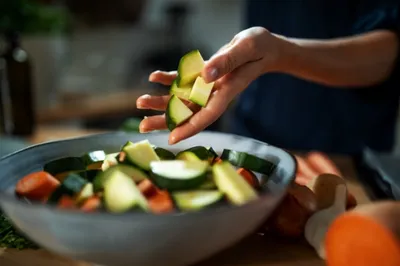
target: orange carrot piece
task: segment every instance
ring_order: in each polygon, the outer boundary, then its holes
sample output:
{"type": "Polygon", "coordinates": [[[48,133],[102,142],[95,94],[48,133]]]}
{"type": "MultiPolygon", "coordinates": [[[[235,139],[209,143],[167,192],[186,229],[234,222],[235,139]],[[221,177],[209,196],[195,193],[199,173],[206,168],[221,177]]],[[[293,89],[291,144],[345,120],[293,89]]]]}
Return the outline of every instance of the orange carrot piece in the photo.
{"type": "Polygon", "coordinates": [[[325,243],[326,261],[328,266],[358,265],[367,266],[396,266],[400,265],[400,240],[396,238],[392,232],[381,224],[369,217],[354,213],[346,213],[335,220],[329,228],[325,238],[325,243]]]}
{"type": "Polygon", "coordinates": [[[140,191],[145,197],[149,197],[153,195],[157,192],[157,187],[148,179],[146,179],[142,181],[138,184],[138,187],[140,191]]]}
{"type": "Polygon", "coordinates": [[[149,206],[151,211],[156,214],[167,213],[173,211],[174,207],[174,205],[169,193],[167,191],[157,190],[157,192],[148,199],[149,206]]]}
{"type": "Polygon", "coordinates": [[[57,205],[59,207],[57,208],[66,209],[76,209],[77,207],[73,198],[69,196],[65,195],[63,195],[60,199],[57,205]]]}
{"type": "Polygon", "coordinates": [[[237,171],[237,173],[241,175],[253,188],[256,188],[260,186],[259,182],[255,174],[252,172],[244,168],[239,168],[237,171]]]}
{"type": "Polygon", "coordinates": [[[307,161],[311,167],[315,169],[318,173],[318,174],[322,174],[326,173],[333,174],[337,175],[341,177],[343,176],[341,172],[329,157],[325,154],[321,152],[314,151],[307,154],[307,161]]]}
{"type": "Polygon", "coordinates": [[[213,164],[216,164],[222,162],[222,159],[220,157],[216,157],[213,162],[213,164]]]}
{"type": "Polygon", "coordinates": [[[20,180],[19,181],[16,186],[16,192],[19,196],[23,196],[30,200],[36,200],[41,201],[47,198],[61,183],[54,177],[48,173],[43,171],[38,171],[40,172],[35,172],[27,175],[20,180]]]}
{"type": "Polygon", "coordinates": [[[313,178],[314,178],[319,175],[319,172],[312,168],[308,162],[307,161],[307,160],[302,157],[298,155],[295,155],[295,158],[297,162],[297,173],[302,176],[310,180],[313,178]]]}
{"type": "Polygon", "coordinates": [[[92,196],[85,201],[80,208],[82,211],[87,212],[93,212],[97,210],[101,205],[101,201],[100,197],[96,196],[92,196]]]}
{"type": "Polygon", "coordinates": [[[104,162],[98,162],[91,164],[87,166],[87,169],[90,170],[97,170],[101,169],[101,167],[103,163],[104,162]]]}

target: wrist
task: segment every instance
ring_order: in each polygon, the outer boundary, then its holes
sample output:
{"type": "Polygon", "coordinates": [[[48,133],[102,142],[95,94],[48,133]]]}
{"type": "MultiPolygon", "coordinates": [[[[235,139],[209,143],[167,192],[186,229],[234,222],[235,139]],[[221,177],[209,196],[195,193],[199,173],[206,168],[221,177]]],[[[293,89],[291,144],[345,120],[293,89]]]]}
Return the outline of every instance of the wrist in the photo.
{"type": "Polygon", "coordinates": [[[288,38],[284,36],[273,34],[278,40],[278,57],[276,62],[274,71],[278,72],[287,73],[292,73],[300,56],[302,53],[302,47],[298,43],[293,40],[295,39],[288,38]]]}

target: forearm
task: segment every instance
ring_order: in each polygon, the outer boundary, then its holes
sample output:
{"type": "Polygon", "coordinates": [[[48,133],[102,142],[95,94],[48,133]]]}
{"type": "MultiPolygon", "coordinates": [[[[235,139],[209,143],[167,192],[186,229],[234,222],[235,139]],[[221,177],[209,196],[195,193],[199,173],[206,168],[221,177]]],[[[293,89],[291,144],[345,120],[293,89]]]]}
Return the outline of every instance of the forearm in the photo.
{"type": "Polygon", "coordinates": [[[398,52],[399,41],[395,33],[384,30],[380,30],[353,37],[344,38],[329,40],[315,40],[289,39],[288,38],[283,53],[285,54],[280,71],[297,77],[326,85],[340,87],[361,87],[370,86],[382,82],[390,75],[396,60],[398,52]]]}

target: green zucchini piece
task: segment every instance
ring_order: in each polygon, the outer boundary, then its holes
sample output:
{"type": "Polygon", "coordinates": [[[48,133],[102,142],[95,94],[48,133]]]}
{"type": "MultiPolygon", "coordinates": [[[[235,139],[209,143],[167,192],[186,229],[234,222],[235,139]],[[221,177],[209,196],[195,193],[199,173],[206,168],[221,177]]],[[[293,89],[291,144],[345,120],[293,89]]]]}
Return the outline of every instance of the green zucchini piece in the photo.
{"type": "Polygon", "coordinates": [[[191,93],[191,88],[190,86],[186,87],[178,87],[177,83],[177,79],[175,79],[172,83],[170,89],[170,95],[175,95],[180,98],[185,100],[189,100],[189,97],[191,93]]]}
{"type": "Polygon", "coordinates": [[[109,177],[106,181],[104,185],[104,200],[106,209],[111,212],[116,213],[122,213],[130,210],[139,205],[142,209],[147,210],[148,206],[147,200],[143,196],[133,180],[123,172],[116,170],[111,173],[109,177]]]}
{"type": "Polygon", "coordinates": [[[212,178],[207,178],[205,182],[199,186],[199,189],[206,190],[212,189],[216,189],[217,187],[215,183],[212,178]]]}
{"type": "Polygon", "coordinates": [[[106,157],[106,153],[102,150],[97,150],[99,151],[94,151],[87,153],[82,156],[81,157],[82,161],[84,162],[87,167],[94,164],[104,161],[106,157]]]}
{"type": "Polygon", "coordinates": [[[207,149],[209,153],[209,158],[212,163],[218,156],[218,155],[212,147],[207,147],[207,149]]]}
{"type": "Polygon", "coordinates": [[[168,150],[160,147],[153,147],[154,150],[158,156],[161,160],[174,160],[175,158],[175,154],[168,150]]]}
{"type": "Polygon", "coordinates": [[[208,161],[189,161],[176,160],[172,161],[153,161],[151,164],[151,174],[150,178],[155,185],[162,189],[165,189],[170,191],[179,190],[187,190],[199,187],[200,185],[204,183],[207,177],[209,165],[208,161]]]}
{"type": "Polygon", "coordinates": [[[81,158],[77,157],[67,157],[55,160],[54,160],[44,165],[43,170],[54,176],[61,173],[69,172],[73,172],[86,170],[86,165],[81,158]]]}
{"type": "Polygon", "coordinates": [[[217,156],[218,156],[214,150],[210,147],[196,146],[193,147],[192,147],[183,151],[179,152],[176,157],[179,158],[185,153],[188,152],[190,152],[197,156],[200,160],[208,160],[211,164],[217,156]]]}
{"type": "Polygon", "coordinates": [[[101,167],[102,171],[104,171],[108,169],[109,167],[114,166],[118,164],[118,160],[119,152],[118,153],[114,153],[106,155],[105,159],[101,167]]]}
{"type": "Polygon", "coordinates": [[[167,105],[166,114],[166,120],[168,129],[171,131],[188,120],[193,114],[193,113],[176,95],[172,95],[167,105]]]}
{"type": "Polygon", "coordinates": [[[220,159],[228,161],[232,164],[238,167],[242,167],[249,170],[264,174],[268,176],[272,174],[276,167],[276,165],[268,161],[247,153],[245,152],[233,151],[228,149],[224,149],[220,159]]]}
{"type": "Polygon", "coordinates": [[[76,198],[76,202],[79,204],[86,200],[87,199],[94,195],[93,183],[87,183],[78,194],[76,198]]]}
{"type": "Polygon", "coordinates": [[[221,191],[215,190],[196,190],[192,191],[188,191],[176,192],[172,193],[172,197],[175,203],[180,210],[185,211],[193,211],[202,209],[214,204],[218,202],[222,199],[224,195],[221,191]]]}
{"type": "Polygon", "coordinates": [[[80,193],[83,188],[88,182],[82,177],[78,174],[72,173],[67,176],[61,184],[50,196],[48,200],[49,203],[57,203],[62,196],[65,195],[71,196],[73,197],[79,193],[80,193]]]}
{"type": "Polygon", "coordinates": [[[227,198],[235,205],[241,205],[258,198],[258,194],[246,181],[243,177],[239,175],[234,167],[230,163],[225,161],[217,164],[213,165],[212,170],[215,184],[216,184],[219,190],[226,194],[227,198]]]}
{"type": "Polygon", "coordinates": [[[124,147],[122,151],[126,153],[126,159],[134,165],[146,171],[150,170],[150,163],[153,161],[160,161],[160,159],[152,147],[148,140],[144,140],[134,143],[133,143],[124,147]]]}
{"type": "Polygon", "coordinates": [[[104,187],[105,182],[106,182],[109,177],[109,176],[113,174],[113,172],[118,171],[123,173],[129,177],[135,182],[139,182],[143,180],[148,178],[148,175],[140,169],[134,166],[130,165],[122,164],[118,164],[120,165],[116,165],[109,168],[105,171],[100,173],[95,177],[93,181],[94,189],[95,192],[101,191],[104,187]]]}
{"type": "Polygon", "coordinates": [[[194,153],[190,151],[187,151],[179,153],[176,157],[177,160],[190,161],[201,161],[201,159],[194,153]]]}
{"type": "Polygon", "coordinates": [[[196,79],[201,73],[205,65],[203,58],[200,53],[199,50],[193,50],[183,56],[180,60],[178,67],[178,74],[177,83],[178,87],[184,87],[188,85],[192,85],[196,79]]]}
{"type": "Polygon", "coordinates": [[[191,91],[189,98],[190,101],[199,105],[200,106],[205,107],[207,104],[211,94],[215,82],[207,83],[205,82],[203,78],[199,76],[200,77],[197,77],[191,91]]]}

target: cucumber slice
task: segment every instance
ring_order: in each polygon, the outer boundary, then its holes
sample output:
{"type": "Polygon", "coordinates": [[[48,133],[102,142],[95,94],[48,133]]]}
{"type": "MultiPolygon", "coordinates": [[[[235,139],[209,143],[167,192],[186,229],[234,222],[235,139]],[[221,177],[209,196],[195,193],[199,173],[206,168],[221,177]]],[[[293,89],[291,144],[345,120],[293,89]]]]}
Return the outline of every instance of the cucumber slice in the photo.
{"type": "Polygon", "coordinates": [[[81,157],[82,161],[84,162],[87,167],[90,167],[91,165],[100,163],[104,161],[106,157],[106,153],[102,150],[97,150],[99,151],[94,151],[87,153],[82,156],[81,157]]]}
{"type": "Polygon", "coordinates": [[[228,162],[221,162],[221,163],[213,165],[212,169],[213,173],[214,181],[220,191],[224,192],[228,198],[233,204],[237,205],[241,205],[258,198],[258,195],[254,189],[247,183],[243,177],[238,174],[233,166],[228,162]]]}
{"type": "Polygon", "coordinates": [[[175,154],[168,150],[163,148],[157,147],[153,147],[154,150],[158,156],[161,160],[174,160],[175,158],[175,154]]]}
{"type": "Polygon", "coordinates": [[[134,208],[137,205],[144,209],[148,210],[148,205],[146,200],[137,187],[135,183],[131,178],[122,172],[117,170],[118,171],[113,171],[104,185],[104,200],[106,209],[111,212],[116,213],[122,213],[134,208]]]}
{"type": "Polygon", "coordinates": [[[166,120],[168,128],[171,131],[188,120],[193,114],[193,113],[176,95],[172,95],[168,103],[166,111],[166,120]]]}
{"type": "Polygon", "coordinates": [[[126,157],[128,161],[146,171],[150,170],[150,163],[153,161],[160,161],[160,159],[152,147],[148,140],[144,140],[134,143],[133,143],[124,147],[123,150],[126,154],[126,157]]]}
{"type": "Polygon", "coordinates": [[[212,178],[207,178],[205,182],[199,186],[199,189],[207,190],[212,189],[216,189],[217,187],[215,183],[212,178]]]}
{"type": "Polygon", "coordinates": [[[193,191],[188,191],[171,193],[175,203],[180,210],[185,211],[190,211],[199,210],[209,206],[218,202],[223,198],[223,192],[216,190],[197,190],[193,191]]]}
{"type": "Polygon", "coordinates": [[[57,203],[60,198],[64,195],[72,196],[73,197],[79,193],[88,182],[78,174],[72,173],[67,176],[61,184],[50,196],[48,200],[49,203],[57,203]]]}
{"type": "Polygon", "coordinates": [[[196,155],[196,154],[190,151],[187,151],[179,153],[176,157],[177,160],[190,161],[201,161],[201,159],[197,156],[196,155]]]}
{"type": "Polygon", "coordinates": [[[129,177],[135,182],[139,182],[143,180],[148,178],[148,175],[144,172],[138,168],[135,167],[131,165],[119,164],[120,165],[113,166],[109,168],[105,171],[100,173],[95,177],[93,181],[94,189],[96,192],[100,191],[104,188],[104,184],[115,171],[118,171],[123,173],[129,177]]]}
{"type": "Polygon", "coordinates": [[[186,190],[198,187],[206,181],[209,165],[208,161],[189,161],[175,160],[173,161],[161,161],[157,162],[155,161],[151,163],[151,179],[155,185],[162,189],[171,190],[169,191],[178,190],[186,190]]]}
{"type": "Polygon", "coordinates": [[[268,176],[272,174],[276,167],[276,165],[268,161],[247,153],[243,152],[233,151],[228,149],[224,149],[220,159],[228,161],[232,164],[238,167],[242,167],[249,170],[264,174],[268,176]]]}
{"type": "Polygon", "coordinates": [[[189,97],[191,93],[191,88],[190,86],[184,87],[178,87],[177,83],[177,79],[175,79],[172,83],[170,89],[170,95],[175,95],[180,98],[182,99],[189,100],[189,97]]]}
{"type": "Polygon", "coordinates": [[[208,148],[201,146],[195,146],[193,147],[192,147],[183,151],[179,152],[176,157],[179,158],[183,154],[187,152],[190,152],[197,156],[200,160],[207,160],[211,163],[214,159],[214,158],[218,156],[212,148],[208,148]]]}
{"type": "Polygon", "coordinates": [[[203,58],[200,53],[199,50],[194,50],[184,55],[180,60],[178,67],[178,74],[177,83],[178,87],[185,87],[185,86],[193,84],[196,79],[201,73],[205,65],[203,58]]]}
{"type": "Polygon", "coordinates": [[[205,82],[203,78],[199,76],[200,77],[197,77],[191,91],[189,98],[190,101],[204,107],[207,105],[209,99],[215,82],[207,83],[205,82]]]}
{"type": "Polygon", "coordinates": [[[94,195],[93,183],[87,183],[83,188],[78,194],[76,198],[76,202],[79,204],[86,200],[87,199],[94,195]]]}
{"type": "Polygon", "coordinates": [[[54,176],[61,173],[70,172],[81,171],[86,170],[86,165],[81,158],[77,157],[67,157],[55,160],[54,160],[44,165],[43,170],[54,176]]]}
{"type": "Polygon", "coordinates": [[[117,158],[119,154],[119,151],[118,153],[114,153],[106,155],[106,156],[101,167],[101,170],[104,171],[106,170],[110,167],[118,164],[118,160],[117,158]]]}

